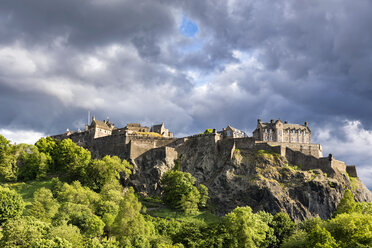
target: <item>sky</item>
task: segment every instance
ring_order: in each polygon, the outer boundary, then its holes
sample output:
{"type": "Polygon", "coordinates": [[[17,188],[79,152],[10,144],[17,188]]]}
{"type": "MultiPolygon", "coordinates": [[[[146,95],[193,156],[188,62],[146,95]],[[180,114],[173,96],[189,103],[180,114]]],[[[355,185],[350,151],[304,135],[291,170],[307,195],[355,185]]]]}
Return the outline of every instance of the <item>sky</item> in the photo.
{"type": "Polygon", "coordinates": [[[251,135],[259,118],[267,122],[274,118],[302,124],[307,120],[312,131],[312,142],[322,144],[325,156],[331,152],[335,158],[357,166],[359,177],[372,190],[372,29],[371,0],[323,0],[156,0],[1,0],[0,13],[0,133],[14,142],[33,143],[40,137],[83,128],[88,120],[88,112],[101,120],[108,118],[120,128],[131,122],[139,122],[148,126],[163,122],[178,137],[202,132],[207,128],[221,129],[229,125],[245,131],[251,135]]]}

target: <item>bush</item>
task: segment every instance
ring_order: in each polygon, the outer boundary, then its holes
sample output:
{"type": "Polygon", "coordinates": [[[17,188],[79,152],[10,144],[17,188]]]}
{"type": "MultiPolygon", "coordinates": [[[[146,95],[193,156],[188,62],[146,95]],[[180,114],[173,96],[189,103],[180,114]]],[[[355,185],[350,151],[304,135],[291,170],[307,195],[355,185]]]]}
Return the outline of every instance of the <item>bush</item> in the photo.
{"type": "Polygon", "coordinates": [[[2,223],[7,220],[19,217],[23,212],[25,205],[25,204],[21,196],[15,191],[8,188],[5,188],[0,186],[0,223],[2,223]]]}
{"type": "Polygon", "coordinates": [[[60,206],[56,199],[53,198],[52,192],[48,189],[44,188],[40,188],[40,189],[34,192],[34,198],[32,206],[29,212],[30,214],[31,215],[45,222],[51,222],[51,219],[55,216],[58,211],[59,206],[60,206]]]}

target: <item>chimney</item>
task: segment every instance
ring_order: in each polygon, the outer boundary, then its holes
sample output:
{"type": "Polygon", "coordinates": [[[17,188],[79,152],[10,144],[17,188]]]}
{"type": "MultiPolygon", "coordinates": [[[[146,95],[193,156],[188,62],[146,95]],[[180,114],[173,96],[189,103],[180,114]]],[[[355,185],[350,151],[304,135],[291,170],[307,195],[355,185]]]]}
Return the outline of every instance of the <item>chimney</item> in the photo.
{"type": "Polygon", "coordinates": [[[96,120],[95,119],[95,116],[92,116],[92,121],[96,120]]]}
{"type": "Polygon", "coordinates": [[[307,128],[308,126],[308,122],[306,122],[304,123],[307,128]]]}
{"type": "Polygon", "coordinates": [[[284,124],[287,124],[289,122],[285,121],[284,124]]]}
{"type": "Polygon", "coordinates": [[[270,123],[274,123],[274,119],[272,119],[271,118],[270,123]]]}
{"type": "Polygon", "coordinates": [[[261,124],[261,119],[259,119],[257,120],[258,124],[261,124]]]}

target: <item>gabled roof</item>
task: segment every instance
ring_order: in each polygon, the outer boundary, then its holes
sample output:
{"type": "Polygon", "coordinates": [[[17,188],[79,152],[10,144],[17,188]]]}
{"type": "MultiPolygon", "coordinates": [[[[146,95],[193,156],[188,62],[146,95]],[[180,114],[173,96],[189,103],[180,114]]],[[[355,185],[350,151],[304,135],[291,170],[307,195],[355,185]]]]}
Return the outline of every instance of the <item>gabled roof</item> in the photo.
{"type": "Polygon", "coordinates": [[[283,129],[298,129],[303,130],[307,129],[307,127],[303,125],[297,124],[283,124],[283,129]]]}
{"type": "MultiPolygon", "coordinates": [[[[296,124],[283,123],[283,127],[284,131],[286,129],[305,130],[307,130],[306,129],[310,131],[310,128],[304,125],[296,124]]],[[[275,124],[277,123],[265,123],[261,122],[261,127],[264,128],[275,129],[275,124]]]]}
{"type": "Polygon", "coordinates": [[[164,123],[160,124],[154,125],[151,127],[155,129],[156,128],[160,128],[164,126],[164,123]]]}
{"type": "Polygon", "coordinates": [[[226,127],[229,128],[234,131],[241,131],[241,130],[234,128],[229,125],[226,127]]]}
{"type": "Polygon", "coordinates": [[[110,130],[113,129],[109,127],[105,122],[97,120],[93,120],[90,126],[93,127],[93,126],[103,129],[110,130]]]}

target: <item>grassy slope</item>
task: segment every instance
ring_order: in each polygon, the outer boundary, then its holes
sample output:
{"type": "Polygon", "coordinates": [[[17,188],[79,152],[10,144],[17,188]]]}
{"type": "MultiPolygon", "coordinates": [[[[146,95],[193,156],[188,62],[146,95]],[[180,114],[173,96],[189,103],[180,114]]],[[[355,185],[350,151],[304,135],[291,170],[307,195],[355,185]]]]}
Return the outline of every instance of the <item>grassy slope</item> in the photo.
{"type": "Polygon", "coordinates": [[[22,197],[26,204],[26,206],[25,213],[29,209],[32,204],[34,192],[43,187],[50,189],[52,185],[51,180],[47,179],[49,180],[37,181],[22,182],[12,183],[7,183],[3,185],[6,186],[17,191],[22,197]]]}

